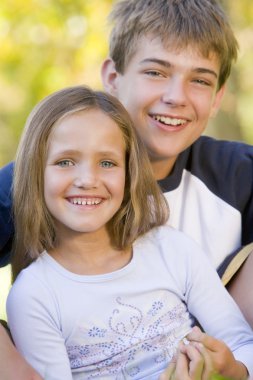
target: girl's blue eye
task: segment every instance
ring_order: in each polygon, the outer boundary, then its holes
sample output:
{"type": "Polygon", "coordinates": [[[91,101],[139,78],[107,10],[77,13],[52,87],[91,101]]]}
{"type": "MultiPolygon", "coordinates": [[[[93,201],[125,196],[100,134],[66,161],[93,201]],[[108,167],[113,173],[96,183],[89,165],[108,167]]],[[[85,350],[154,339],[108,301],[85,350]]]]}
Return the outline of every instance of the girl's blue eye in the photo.
{"type": "Polygon", "coordinates": [[[101,164],[102,167],[105,168],[110,168],[116,165],[112,162],[110,161],[102,161],[101,164]]]}
{"type": "Polygon", "coordinates": [[[62,160],[58,162],[57,163],[58,166],[63,167],[67,167],[72,166],[74,165],[72,161],[65,159],[67,160],[62,160]]]}

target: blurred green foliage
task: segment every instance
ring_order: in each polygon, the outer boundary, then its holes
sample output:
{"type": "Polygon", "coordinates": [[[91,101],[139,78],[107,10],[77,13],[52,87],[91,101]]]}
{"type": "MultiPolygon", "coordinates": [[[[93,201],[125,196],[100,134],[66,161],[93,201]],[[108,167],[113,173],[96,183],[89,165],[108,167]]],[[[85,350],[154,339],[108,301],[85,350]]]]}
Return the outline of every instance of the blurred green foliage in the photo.
{"type": "Polygon", "coordinates": [[[24,1],[18,0],[2,0],[0,7],[0,112],[0,167],[14,157],[18,139],[27,117],[33,106],[42,98],[52,92],[66,86],[83,83],[96,87],[101,87],[100,80],[100,65],[107,52],[107,39],[108,31],[106,18],[111,8],[112,0],[28,0],[24,1]]]}
{"type": "MultiPolygon", "coordinates": [[[[18,140],[27,116],[35,104],[45,96],[54,91],[69,85],[84,83],[97,88],[101,88],[100,75],[100,64],[107,54],[108,47],[107,42],[109,30],[107,23],[107,16],[114,0],[25,0],[2,0],[0,7],[0,152],[0,167],[14,158],[18,140]]],[[[207,132],[218,137],[232,139],[241,139],[253,144],[253,72],[252,68],[253,56],[253,0],[232,1],[222,0],[227,9],[241,47],[240,57],[233,71],[221,112],[215,122],[211,124],[207,132]]]]}

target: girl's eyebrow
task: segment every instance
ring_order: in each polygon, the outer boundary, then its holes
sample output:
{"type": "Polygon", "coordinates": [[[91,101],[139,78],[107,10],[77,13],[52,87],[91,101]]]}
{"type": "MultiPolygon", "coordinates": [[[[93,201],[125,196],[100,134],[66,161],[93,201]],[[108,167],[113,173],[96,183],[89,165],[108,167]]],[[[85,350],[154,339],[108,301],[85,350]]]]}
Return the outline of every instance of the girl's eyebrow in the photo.
{"type": "Polygon", "coordinates": [[[79,153],[77,150],[71,149],[67,149],[65,150],[60,150],[52,153],[53,158],[54,157],[63,156],[68,156],[75,155],[79,153]]]}
{"type": "MultiPolygon", "coordinates": [[[[54,152],[51,154],[51,158],[65,157],[72,156],[77,156],[82,154],[83,153],[78,150],[71,149],[67,149],[65,150],[61,150],[54,152]]],[[[106,157],[116,157],[120,156],[120,153],[116,151],[112,150],[103,150],[101,149],[96,152],[97,155],[100,155],[106,157]]]]}
{"type": "MultiPolygon", "coordinates": [[[[170,68],[174,66],[168,61],[156,58],[154,58],[150,57],[152,58],[147,58],[142,60],[140,63],[140,64],[151,63],[155,63],[166,68],[170,68]]],[[[216,78],[218,78],[218,75],[214,70],[203,67],[197,67],[192,69],[193,72],[205,74],[210,74],[214,76],[216,78]]]]}

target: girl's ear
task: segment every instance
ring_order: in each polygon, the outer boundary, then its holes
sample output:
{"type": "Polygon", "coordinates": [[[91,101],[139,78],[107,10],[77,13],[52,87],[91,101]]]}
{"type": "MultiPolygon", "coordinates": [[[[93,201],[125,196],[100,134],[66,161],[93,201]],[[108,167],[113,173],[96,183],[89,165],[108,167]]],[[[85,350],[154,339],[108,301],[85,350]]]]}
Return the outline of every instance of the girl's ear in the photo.
{"type": "Polygon", "coordinates": [[[104,90],[112,95],[116,96],[117,92],[117,78],[119,74],[117,72],[115,68],[115,64],[113,60],[111,58],[107,58],[103,63],[101,69],[101,76],[104,89],[104,90]]]}
{"type": "Polygon", "coordinates": [[[215,96],[211,110],[210,117],[213,118],[215,117],[220,107],[225,91],[225,85],[223,85],[217,92],[215,96]]]}

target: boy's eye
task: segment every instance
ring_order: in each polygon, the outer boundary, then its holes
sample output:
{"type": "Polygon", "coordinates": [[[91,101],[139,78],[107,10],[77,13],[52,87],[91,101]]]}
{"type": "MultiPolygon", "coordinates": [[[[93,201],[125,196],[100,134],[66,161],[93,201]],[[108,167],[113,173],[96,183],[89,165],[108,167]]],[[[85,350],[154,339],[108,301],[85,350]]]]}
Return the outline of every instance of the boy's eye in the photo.
{"type": "Polygon", "coordinates": [[[100,163],[101,167],[106,168],[110,168],[116,165],[113,163],[113,162],[105,160],[106,161],[103,161],[100,163]]]}
{"type": "Polygon", "coordinates": [[[73,161],[66,159],[59,161],[57,163],[58,166],[63,167],[67,167],[72,166],[74,165],[73,161]]]}
{"type": "Polygon", "coordinates": [[[150,71],[146,71],[146,73],[148,76],[157,77],[163,77],[163,76],[159,71],[155,70],[148,70],[150,71]]]}
{"type": "Polygon", "coordinates": [[[194,79],[193,81],[198,84],[206,86],[210,86],[211,85],[208,81],[201,79],[194,79]]]}

